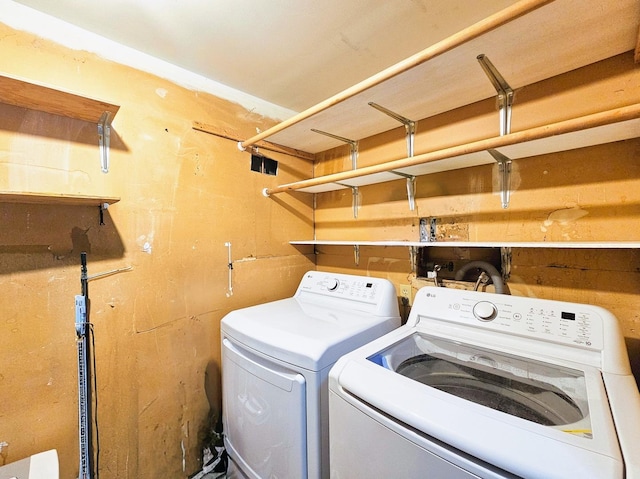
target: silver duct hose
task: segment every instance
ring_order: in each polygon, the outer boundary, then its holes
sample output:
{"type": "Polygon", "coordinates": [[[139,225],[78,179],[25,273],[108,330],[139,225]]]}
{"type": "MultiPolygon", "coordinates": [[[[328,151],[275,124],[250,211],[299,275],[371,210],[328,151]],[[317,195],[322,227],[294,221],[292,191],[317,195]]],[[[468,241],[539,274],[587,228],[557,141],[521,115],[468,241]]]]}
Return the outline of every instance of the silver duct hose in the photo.
{"type": "Polygon", "coordinates": [[[508,294],[500,273],[494,266],[487,262],[477,260],[479,261],[471,261],[460,268],[456,273],[455,280],[459,281],[463,279],[466,273],[473,268],[477,268],[487,273],[490,277],[495,288],[495,292],[498,294],[508,294]]]}

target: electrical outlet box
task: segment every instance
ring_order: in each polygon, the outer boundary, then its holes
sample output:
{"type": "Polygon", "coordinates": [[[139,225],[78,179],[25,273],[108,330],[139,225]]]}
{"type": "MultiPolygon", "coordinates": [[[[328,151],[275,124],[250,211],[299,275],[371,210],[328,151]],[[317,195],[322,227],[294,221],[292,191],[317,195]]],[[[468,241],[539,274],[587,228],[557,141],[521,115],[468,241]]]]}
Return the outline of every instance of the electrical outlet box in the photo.
{"type": "Polygon", "coordinates": [[[412,301],[412,289],[410,284],[400,284],[399,286],[400,292],[400,297],[402,298],[406,298],[408,301],[410,305],[412,301]]]}

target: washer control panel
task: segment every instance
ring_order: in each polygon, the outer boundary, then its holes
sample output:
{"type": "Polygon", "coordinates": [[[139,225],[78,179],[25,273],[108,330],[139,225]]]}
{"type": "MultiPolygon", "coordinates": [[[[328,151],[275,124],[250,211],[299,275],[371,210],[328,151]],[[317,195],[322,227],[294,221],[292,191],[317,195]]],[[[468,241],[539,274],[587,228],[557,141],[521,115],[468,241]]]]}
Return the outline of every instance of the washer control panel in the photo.
{"type": "Polygon", "coordinates": [[[602,309],[594,306],[531,298],[456,290],[448,290],[444,288],[424,288],[427,292],[421,290],[416,297],[410,319],[419,320],[431,318],[453,322],[514,335],[574,345],[590,349],[601,349],[603,345],[603,326],[602,309]]]}

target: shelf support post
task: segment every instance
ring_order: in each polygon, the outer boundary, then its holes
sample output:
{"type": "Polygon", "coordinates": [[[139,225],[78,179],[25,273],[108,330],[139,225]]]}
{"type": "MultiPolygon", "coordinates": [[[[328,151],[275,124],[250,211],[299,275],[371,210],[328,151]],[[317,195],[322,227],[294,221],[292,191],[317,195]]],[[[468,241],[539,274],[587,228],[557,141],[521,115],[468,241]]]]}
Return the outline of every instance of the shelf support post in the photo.
{"type": "Polygon", "coordinates": [[[104,111],[97,125],[101,166],[102,173],[108,173],[109,169],[109,159],[111,120],[111,111],[104,111]]]}
{"type": "Polygon", "coordinates": [[[497,161],[498,165],[500,187],[501,199],[501,204],[503,209],[508,208],[510,200],[510,186],[512,160],[498,151],[493,149],[489,149],[488,152],[497,161]]]}
{"type": "Polygon", "coordinates": [[[498,95],[498,100],[500,119],[500,135],[503,136],[511,132],[511,125],[512,107],[514,96],[514,92],[501,74],[488,58],[485,54],[481,54],[476,57],[482,68],[496,90],[498,95]]]}
{"type": "Polygon", "coordinates": [[[360,245],[356,244],[354,244],[354,261],[356,266],[359,266],[360,258],[360,245]]]}
{"type": "MultiPolygon", "coordinates": [[[[414,156],[414,151],[416,127],[416,122],[398,114],[374,102],[369,102],[368,105],[396,120],[404,125],[406,133],[407,155],[409,158],[414,156]]],[[[393,170],[389,172],[407,178],[407,193],[410,211],[415,211],[415,176],[404,174],[393,170]]]]}
{"type": "Polygon", "coordinates": [[[313,132],[327,136],[336,139],[345,143],[349,144],[351,149],[351,156],[352,168],[353,170],[357,169],[358,145],[357,141],[338,136],[330,133],[315,129],[311,129],[313,132]]]}

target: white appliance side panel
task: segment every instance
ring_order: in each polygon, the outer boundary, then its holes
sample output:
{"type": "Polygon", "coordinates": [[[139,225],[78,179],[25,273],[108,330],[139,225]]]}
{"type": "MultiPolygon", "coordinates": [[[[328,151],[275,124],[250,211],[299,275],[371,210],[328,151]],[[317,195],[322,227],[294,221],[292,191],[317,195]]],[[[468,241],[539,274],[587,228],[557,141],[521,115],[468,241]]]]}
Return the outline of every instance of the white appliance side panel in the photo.
{"type": "Polygon", "coordinates": [[[248,470],[243,471],[250,477],[270,477],[298,479],[307,475],[306,446],[306,394],[304,377],[294,371],[288,371],[279,365],[271,364],[252,354],[238,347],[224,337],[222,354],[223,360],[223,386],[224,429],[226,433],[226,440],[231,447],[229,453],[239,455],[233,459],[248,470]]]}
{"type": "Polygon", "coordinates": [[[364,413],[336,394],[330,391],[330,461],[331,479],[368,479],[407,478],[441,479],[499,478],[511,478],[516,476],[500,476],[490,471],[485,471],[487,475],[479,476],[466,470],[411,441],[364,413]]]}

